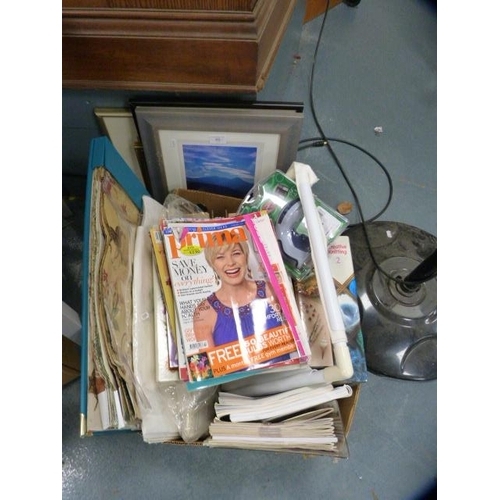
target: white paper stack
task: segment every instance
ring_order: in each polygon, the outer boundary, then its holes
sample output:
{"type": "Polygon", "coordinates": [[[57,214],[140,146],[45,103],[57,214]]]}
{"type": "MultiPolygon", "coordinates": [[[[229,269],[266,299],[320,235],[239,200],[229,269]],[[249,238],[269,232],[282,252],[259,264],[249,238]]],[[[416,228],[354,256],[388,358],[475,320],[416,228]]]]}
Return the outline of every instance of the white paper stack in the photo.
{"type": "Polygon", "coordinates": [[[214,447],[229,446],[243,448],[276,449],[280,448],[311,449],[327,451],[334,451],[339,440],[335,433],[334,418],[334,408],[321,408],[277,423],[245,422],[235,423],[222,421],[216,418],[209,428],[211,437],[209,446],[214,447]]]}
{"type": "Polygon", "coordinates": [[[325,383],[300,388],[264,397],[251,397],[221,392],[215,407],[216,417],[209,427],[210,437],[204,441],[204,445],[211,447],[223,447],[272,451],[308,452],[331,455],[335,457],[346,458],[348,453],[337,399],[350,396],[353,392],[350,386],[333,387],[331,384],[325,383]]]}
{"type": "Polygon", "coordinates": [[[327,383],[323,383],[310,386],[306,386],[265,397],[251,397],[223,392],[219,393],[219,401],[215,405],[216,417],[221,418],[228,416],[231,422],[247,422],[265,420],[271,420],[294,414],[324,403],[337,399],[352,396],[352,388],[347,385],[335,387],[327,383]]]}

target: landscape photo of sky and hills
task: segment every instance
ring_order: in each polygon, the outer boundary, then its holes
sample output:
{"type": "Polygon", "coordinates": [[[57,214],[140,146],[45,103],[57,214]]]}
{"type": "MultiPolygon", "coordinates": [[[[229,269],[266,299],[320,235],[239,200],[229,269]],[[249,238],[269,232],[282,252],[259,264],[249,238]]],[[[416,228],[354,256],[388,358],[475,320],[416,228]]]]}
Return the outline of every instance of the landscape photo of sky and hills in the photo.
{"type": "Polygon", "coordinates": [[[258,148],[254,146],[221,145],[199,144],[186,144],[182,146],[187,189],[200,190],[217,194],[242,198],[252,189],[254,183],[258,148]]]}

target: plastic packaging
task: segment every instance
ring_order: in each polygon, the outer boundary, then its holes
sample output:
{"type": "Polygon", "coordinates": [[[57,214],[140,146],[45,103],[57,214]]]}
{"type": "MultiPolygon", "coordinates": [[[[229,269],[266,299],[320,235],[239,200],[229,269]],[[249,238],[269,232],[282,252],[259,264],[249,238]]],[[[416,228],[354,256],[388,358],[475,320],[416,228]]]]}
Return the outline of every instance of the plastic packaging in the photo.
{"type": "MultiPolygon", "coordinates": [[[[259,210],[266,210],[274,226],[286,268],[292,278],[301,281],[312,275],[314,269],[306,221],[296,183],[292,178],[281,171],[277,170],[269,176],[254,186],[244,199],[238,210],[240,214],[252,212],[259,210]]],[[[320,219],[327,245],[333,244],[334,239],[348,226],[348,220],[338,212],[314,195],[314,202],[320,219]]]]}
{"type": "Polygon", "coordinates": [[[198,205],[174,193],[169,193],[165,199],[163,205],[166,210],[165,218],[169,219],[173,219],[191,217],[197,217],[208,218],[209,214],[198,205]]]}
{"type": "Polygon", "coordinates": [[[191,443],[196,441],[208,435],[209,426],[215,415],[214,405],[218,392],[218,386],[204,388],[193,391],[188,390],[185,383],[181,382],[165,385],[164,389],[168,395],[169,407],[177,424],[179,433],[184,442],[191,443]]]}

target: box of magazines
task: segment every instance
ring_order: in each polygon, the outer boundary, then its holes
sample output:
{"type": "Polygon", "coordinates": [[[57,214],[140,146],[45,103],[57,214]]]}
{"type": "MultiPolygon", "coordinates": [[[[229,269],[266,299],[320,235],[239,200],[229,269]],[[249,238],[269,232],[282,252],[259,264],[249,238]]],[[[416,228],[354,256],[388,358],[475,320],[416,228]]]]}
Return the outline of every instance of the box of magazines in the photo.
{"type": "MultiPolygon", "coordinates": [[[[80,432],[82,437],[112,432],[140,432],[146,442],[196,445],[328,455],[337,458],[348,458],[347,437],[352,424],[362,383],[367,379],[359,330],[349,341],[355,369],[352,377],[343,381],[336,376],[334,355],[314,280],[297,284],[290,276],[283,261],[272,220],[265,209],[243,214],[238,212],[241,199],[187,189],[172,190],[164,201],[155,200],[105,136],[91,142],[87,180],[83,270],[81,415],[80,432]]],[[[349,240],[335,241],[344,248],[349,240]]]]}

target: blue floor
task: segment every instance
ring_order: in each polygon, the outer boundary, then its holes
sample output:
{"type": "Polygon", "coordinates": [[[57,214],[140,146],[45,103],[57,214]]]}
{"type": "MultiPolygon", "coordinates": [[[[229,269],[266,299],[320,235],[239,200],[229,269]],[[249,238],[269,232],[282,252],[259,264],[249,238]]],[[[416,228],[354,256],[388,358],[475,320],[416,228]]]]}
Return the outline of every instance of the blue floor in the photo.
{"type": "MultiPolygon", "coordinates": [[[[201,498],[254,500],[273,499],[413,500],[431,498],[437,479],[437,381],[415,382],[382,377],[371,373],[362,388],[352,427],[348,436],[350,458],[336,463],[329,458],[264,452],[211,449],[196,446],[152,445],[144,443],[140,434],[126,434],[79,438],[79,379],[62,388],[62,495],[64,499],[168,499],[201,498]]],[[[321,16],[302,26],[301,19],[305,3],[300,1],[268,79],[258,98],[262,100],[299,101],[305,103],[305,117],[301,138],[307,139],[321,135],[314,118],[315,114],[325,136],[351,142],[370,152],[387,168],[393,183],[393,198],[379,220],[403,222],[437,236],[437,71],[436,2],[421,0],[362,0],[357,8],[342,4],[329,10],[315,61],[314,55],[323,20],[321,16]],[[314,74],[311,103],[311,70],[314,65],[314,74]]],[[[388,181],[373,160],[356,148],[335,142],[334,148],[360,199],[366,219],[382,210],[388,198],[388,181]]],[[[341,201],[352,201],[352,195],[326,148],[308,148],[299,152],[297,159],[312,166],[320,179],[313,191],[334,208],[341,201]]],[[[105,94],[86,93],[84,98],[95,105],[105,106],[105,94]]],[[[66,92],[62,106],[77,105],[78,92],[66,92]]],[[[76,127],[71,130],[72,140],[89,133],[76,127]]],[[[359,215],[355,209],[349,216],[350,222],[359,222],[359,215]]]]}

